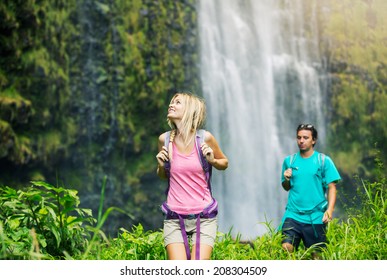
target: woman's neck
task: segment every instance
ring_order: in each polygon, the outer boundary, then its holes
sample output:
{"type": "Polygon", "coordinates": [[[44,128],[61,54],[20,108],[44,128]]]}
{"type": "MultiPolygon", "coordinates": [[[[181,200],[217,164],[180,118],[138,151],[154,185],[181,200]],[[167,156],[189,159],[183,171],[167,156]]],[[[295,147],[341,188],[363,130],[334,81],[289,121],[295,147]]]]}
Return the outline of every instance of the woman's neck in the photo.
{"type": "Polygon", "coordinates": [[[191,144],[193,139],[194,139],[195,132],[193,131],[191,131],[187,134],[189,135],[185,135],[178,129],[180,128],[177,128],[175,134],[175,140],[178,140],[175,142],[179,142],[185,144],[183,145],[188,147],[191,144]]]}

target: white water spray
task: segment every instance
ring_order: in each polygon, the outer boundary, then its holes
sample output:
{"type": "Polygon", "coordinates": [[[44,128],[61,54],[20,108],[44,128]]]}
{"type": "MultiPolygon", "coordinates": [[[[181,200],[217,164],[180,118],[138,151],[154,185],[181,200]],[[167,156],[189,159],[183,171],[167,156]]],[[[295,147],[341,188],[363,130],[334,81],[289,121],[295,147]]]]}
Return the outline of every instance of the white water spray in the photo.
{"type": "MultiPolygon", "coordinates": [[[[222,232],[232,231],[232,235],[241,234],[241,239],[250,239],[267,231],[264,222],[270,222],[273,227],[278,227],[286,204],[287,194],[280,185],[281,165],[286,155],[297,151],[295,138],[296,128],[299,123],[313,123],[318,127],[320,148],[325,136],[325,123],[322,111],[321,68],[318,47],[316,23],[310,22],[305,25],[302,1],[257,0],[199,0],[199,28],[201,60],[201,76],[203,87],[203,94],[207,102],[208,118],[208,128],[218,140],[222,149],[229,159],[229,168],[223,172],[214,171],[213,182],[213,191],[220,204],[219,225],[222,232]],[[315,36],[304,37],[307,31],[315,36]]],[[[309,1],[309,6],[313,8],[313,1],[309,1]]]]}

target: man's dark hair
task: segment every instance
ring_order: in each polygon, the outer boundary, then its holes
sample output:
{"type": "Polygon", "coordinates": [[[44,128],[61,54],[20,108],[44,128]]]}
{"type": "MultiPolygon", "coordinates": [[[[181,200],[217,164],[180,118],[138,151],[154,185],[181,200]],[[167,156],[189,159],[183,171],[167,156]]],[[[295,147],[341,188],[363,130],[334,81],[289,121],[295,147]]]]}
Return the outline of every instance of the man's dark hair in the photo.
{"type": "Polygon", "coordinates": [[[297,134],[298,132],[298,131],[303,130],[310,130],[312,132],[312,136],[313,140],[315,140],[316,141],[318,137],[318,133],[314,126],[311,124],[300,124],[297,128],[297,134]]]}

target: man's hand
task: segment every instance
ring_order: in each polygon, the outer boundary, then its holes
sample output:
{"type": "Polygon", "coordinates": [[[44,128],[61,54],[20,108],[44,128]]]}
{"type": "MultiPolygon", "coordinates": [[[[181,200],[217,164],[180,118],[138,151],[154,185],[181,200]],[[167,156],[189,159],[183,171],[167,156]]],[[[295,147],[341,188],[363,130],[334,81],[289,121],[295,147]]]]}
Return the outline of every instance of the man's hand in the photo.
{"type": "Polygon", "coordinates": [[[284,176],[287,181],[290,181],[290,179],[292,176],[292,169],[290,168],[286,169],[284,172],[284,176]]]}
{"type": "Polygon", "coordinates": [[[332,219],[332,213],[328,213],[330,212],[328,210],[324,212],[323,219],[322,218],[323,223],[327,223],[331,221],[332,219]]]}

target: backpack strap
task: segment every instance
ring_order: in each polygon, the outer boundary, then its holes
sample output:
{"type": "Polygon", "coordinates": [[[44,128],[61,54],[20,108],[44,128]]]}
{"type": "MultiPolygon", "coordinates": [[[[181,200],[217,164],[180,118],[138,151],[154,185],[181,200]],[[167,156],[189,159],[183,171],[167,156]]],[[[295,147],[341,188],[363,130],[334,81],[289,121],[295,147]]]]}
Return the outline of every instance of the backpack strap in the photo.
{"type": "MultiPolygon", "coordinates": [[[[169,190],[170,184],[169,186],[170,169],[170,161],[166,161],[164,164],[164,167],[166,175],[168,179],[168,185],[166,190],[165,193],[167,195],[169,190]]],[[[167,149],[168,150],[170,138],[171,131],[167,131],[165,136],[164,145],[167,149]]]]}
{"type": "MultiPolygon", "coordinates": [[[[211,181],[212,169],[212,165],[208,163],[208,162],[203,154],[201,149],[201,145],[205,142],[205,130],[201,129],[196,131],[195,142],[195,147],[199,156],[200,162],[205,174],[208,187],[212,197],[211,181]]],[[[210,218],[217,216],[217,203],[214,198],[210,206],[203,210],[203,212],[195,216],[196,220],[196,250],[195,254],[196,260],[200,260],[200,217],[210,218]]],[[[173,212],[168,209],[166,202],[165,201],[161,208],[170,218],[173,217],[173,213],[176,215],[179,220],[179,222],[182,233],[184,244],[186,250],[187,260],[191,260],[191,257],[187,235],[185,228],[184,219],[188,217],[173,212]]],[[[165,192],[167,196],[170,186],[170,161],[166,161],[164,166],[165,170],[168,180],[168,186],[165,192]]],[[[164,144],[168,152],[171,131],[167,131],[165,137],[164,144]]]]}
{"type": "MultiPolygon", "coordinates": [[[[299,214],[305,215],[309,215],[311,224],[316,238],[318,237],[318,235],[311,217],[311,214],[316,211],[320,211],[324,212],[327,206],[327,202],[324,198],[324,200],[318,204],[312,209],[303,211],[295,209],[292,209],[287,207],[286,209],[299,214]]],[[[325,182],[325,165],[324,167],[325,161],[325,154],[321,153],[318,154],[318,159],[319,165],[321,169],[322,181],[323,190],[324,190],[325,182]]],[[[294,168],[292,166],[295,161],[297,154],[296,152],[295,154],[291,155],[289,160],[290,164],[290,168],[294,168]]]]}
{"type": "Polygon", "coordinates": [[[294,153],[294,154],[290,156],[290,161],[289,159],[290,164],[289,168],[292,168],[293,163],[294,164],[297,154],[298,153],[294,153]]]}
{"type": "MultiPolygon", "coordinates": [[[[325,157],[326,157],[324,153],[319,153],[318,155],[318,159],[319,165],[321,169],[322,182],[324,187],[325,187],[325,157]]],[[[291,155],[289,161],[290,165],[289,168],[293,168],[293,165],[296,159],[297,155],[297,153],[295,153],[291,155]]]]}
{"type": "MultiPolygon", "coordinates": [[[[324,153],[319,153],[318,158],[319,164],[321,168],[322,172],[322,177],[325,178],[325,157],[326,157],[324,153]]],[[[297,153],[295,153],[291,155],[290,158],[289,163],[290,161],[290,168],[291,168],[296,159],[297,153]]]]}
{"type": "Polygon", "coordinates": [[[166,134],[166,136],[164,142],[164,146],[168,147],[170,136],[171,131],[167,131],[166,134]]]}
{"type": "Polygon", "coordinates": [[[212,169],[212,165],[208,163],[208,162],[203,154],[201,149],[201,145],[205,142],[205,130],[201,129],[199,129],[196,134],[196,139],[195,143],[196,147],[202,167],[205,173],[206,177],[207,184],[211,194],[212,195],[211,183],[212,169]]]}
{"type": "Polygon", "coordinates": [[[318,158],[321,169],[321,172],[323,184],[324,188],[326,183],[325,180],[325,154],[321,153],[319,153],[319,157],[318,158]]]}
{"type": "Polygon", "coordinates": [[[218,212],[218,205],[217,201],[213,198],[212,202],[200,213],[196,214],[186,215],[182,215],[170,210],[166,202],[161,205],[161,210],[165,215],[167,219],[178,219],[182,234],[184,244],[186,252],[187,260],[191,260],[191,255],[188,238],[186,230],[185,225],[184,219],[196,219],[196,231],[197,233],[196,238],[196,242],[195,259],[198,260],[200,259],[200,218],[213,218],[217,216],[218,212]]]}
{"type": "MultiPolygon", "coordinates": [[[[196,134],[195,141],[195,145],[197,152],[198,153],[201,165],[205,173],[207,184],[211,194],[212,195],[211,183],[212,169],[212,165],[208,163],[208,162],[203,154],[201,149],[201,145],[205,142],[205,130],[201,129],[199,129],[196,134]]],[[[171,131],[167,131],[165,136],[164,145],[167,149],[168,152],[171,131]]],[[[167,177],[169,180],[170,174],[170,161],[166,161],[164,166],[167,177]]],[[[168,193],[169,189],[169,184],[168,182],[168,187],[166,191],[166,195],[168,193]]]]}

